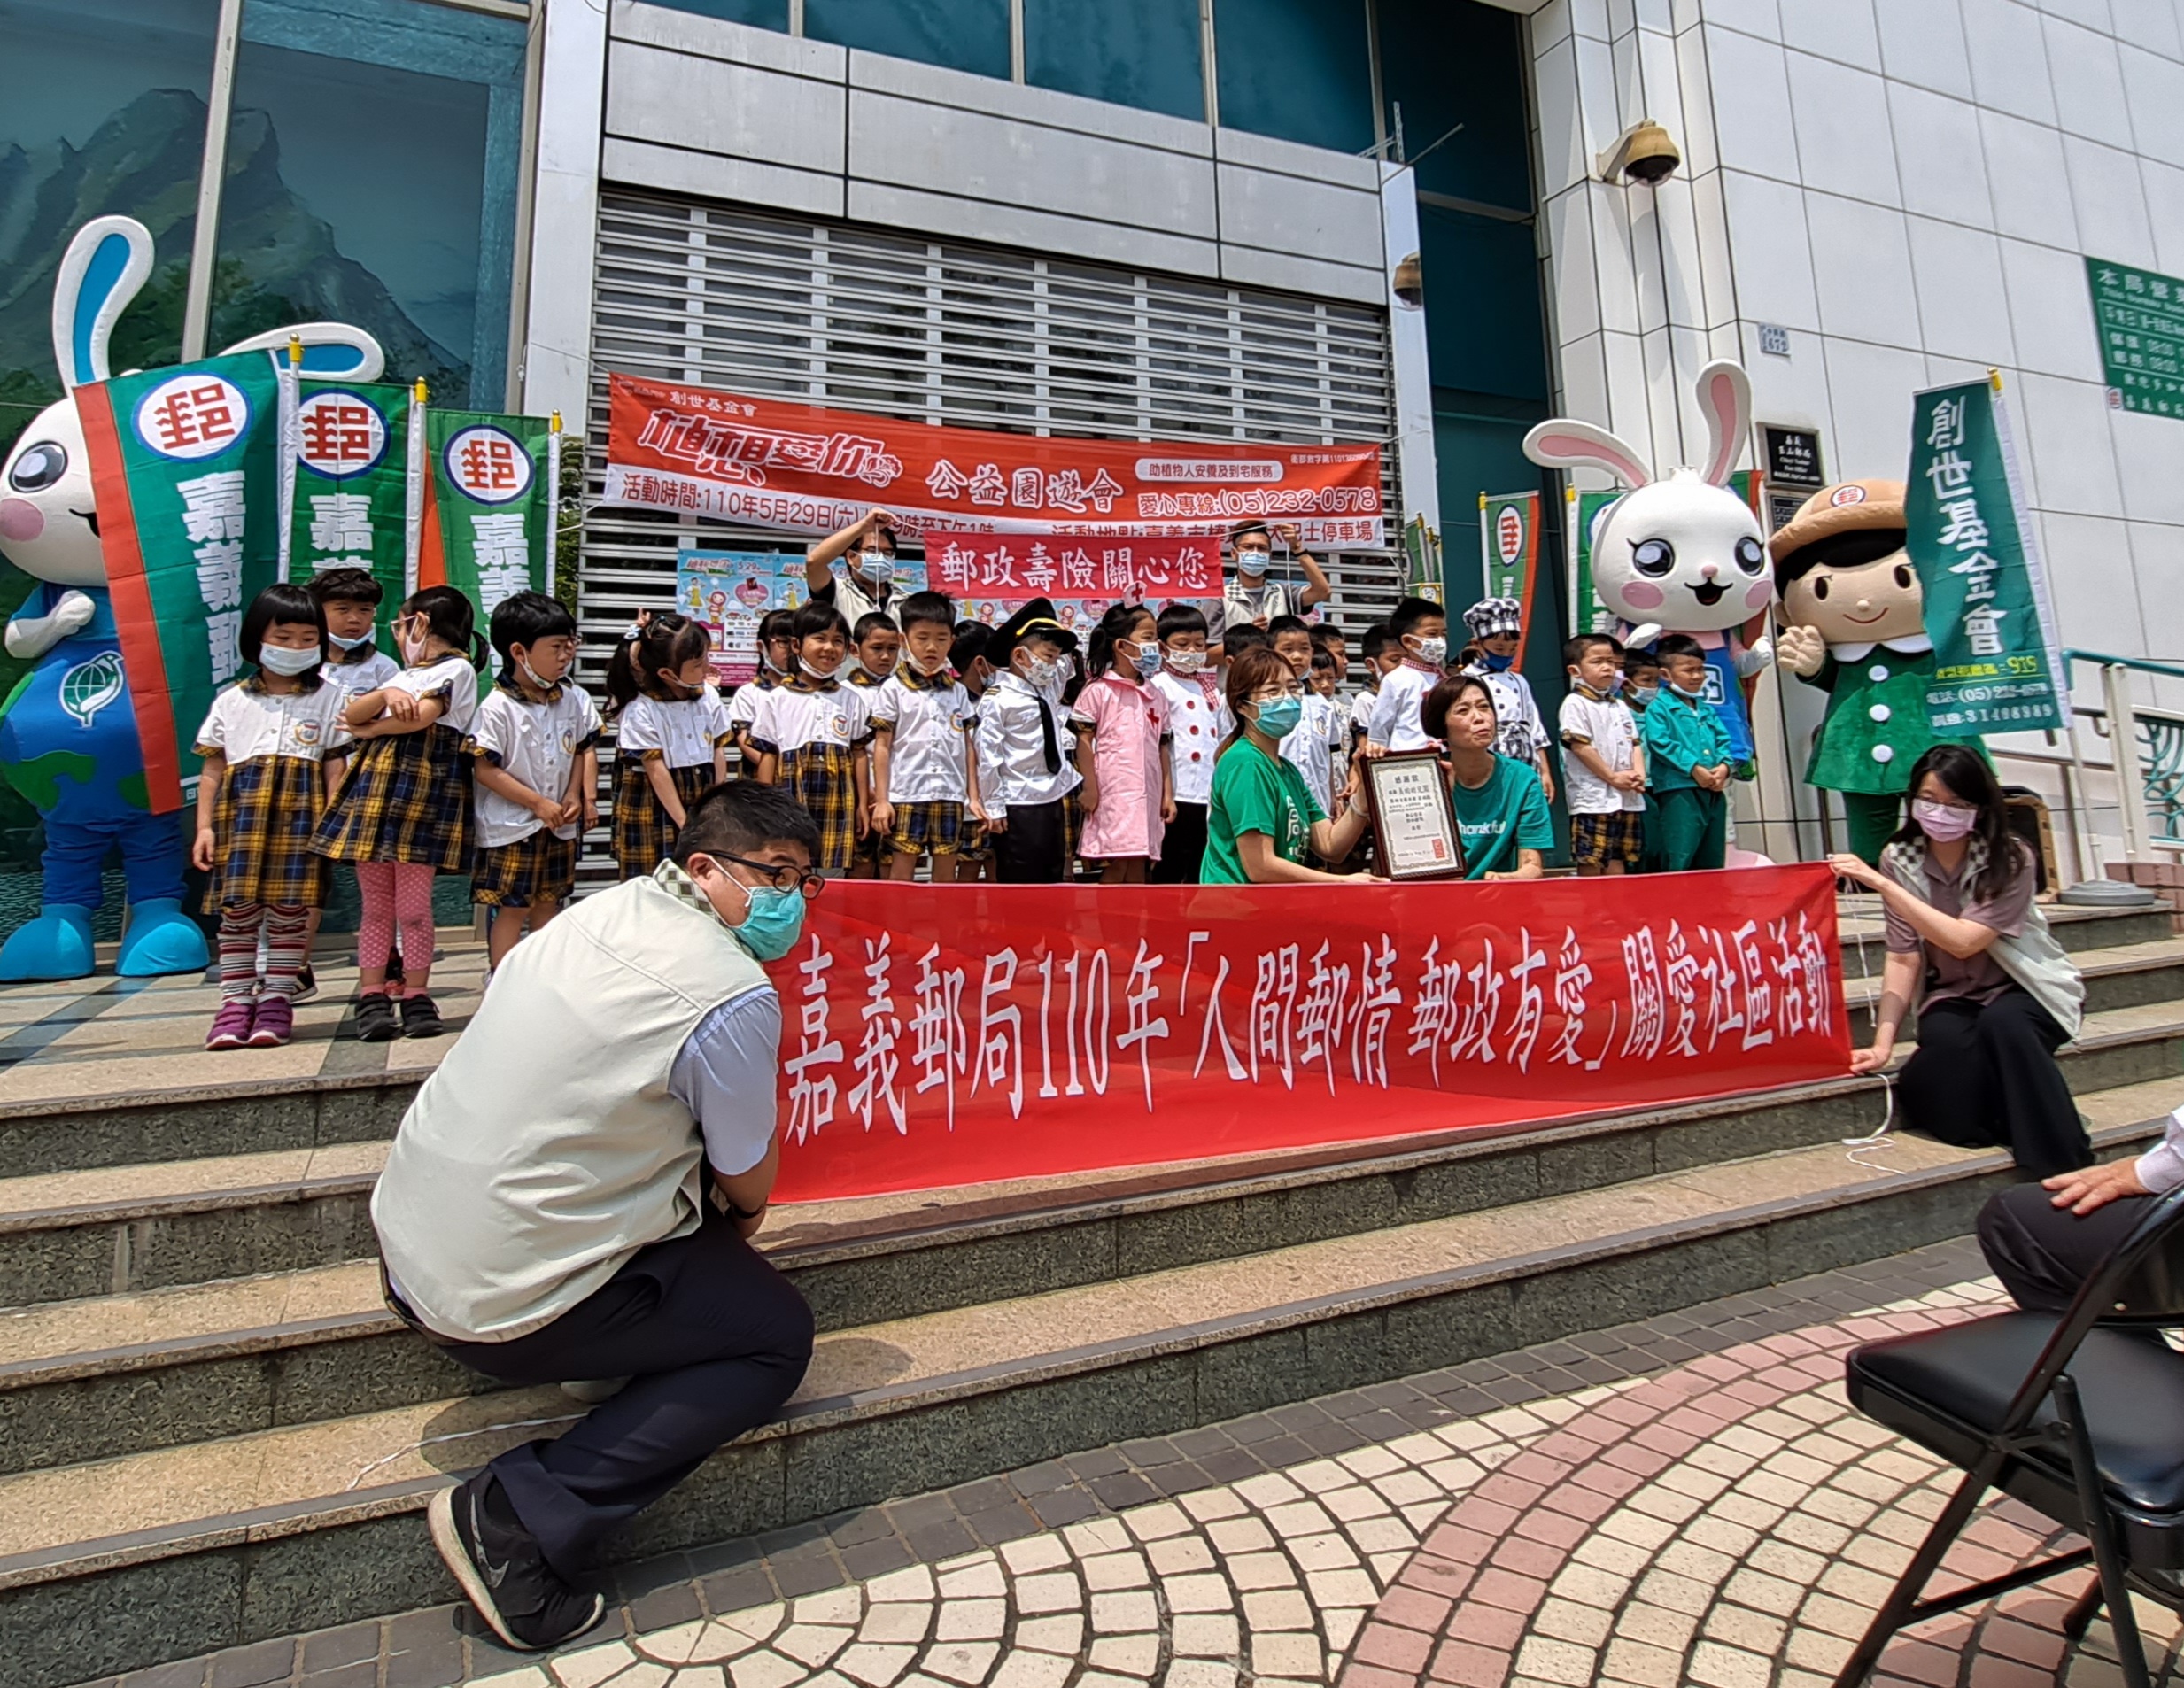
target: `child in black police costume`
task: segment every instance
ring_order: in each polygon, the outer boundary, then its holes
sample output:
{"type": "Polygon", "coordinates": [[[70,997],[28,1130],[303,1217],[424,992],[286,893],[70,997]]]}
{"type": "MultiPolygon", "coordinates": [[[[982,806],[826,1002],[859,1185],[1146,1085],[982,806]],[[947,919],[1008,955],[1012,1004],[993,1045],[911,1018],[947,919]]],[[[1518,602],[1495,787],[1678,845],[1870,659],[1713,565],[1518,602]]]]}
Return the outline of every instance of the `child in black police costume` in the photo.
{"type": "Polygon", "coordinates": [[[813,602],[797,609],[792,629],[797,644],[799,671],[792,681],[764,694],[758,703],[747,739],[759,758],[755,777],[762,783],[783,786],[802,803],[818,825],[821,845],[812,865],[823,874],[842,875],[850,870],[858,841],[870,829],[869,771],[864,748],[871,736],[871,692],[845,684],[839,675],[849,651],[849,623],[831,604],[813,602]]]}
{"type": "Polygon", "coordinates": [[[649,874],[666,856],[692,802],[709,786],[724,779],[730,729],[728,708],[710,680],[710,634],[705,625],[672,612],[639,616],[611,654],[605,680],[616,732],[616,775],[611,838],[619,876],[623,880],[649,874]]]}
{"type": "Polygon", "coordinates": [[[1066,709],[1058,695],[1063,660],[1074,654],[1077,638],[1060,623],[1049,600],[1030,600],[993,631],[985,652],[995,675],[980,699],[974,743],[982,805],[987,813],[997,880],[1003,883],[1057,883],[1066,876],[1072,849],[1065,802],[1081,779],[1068,754],[1066,709]]]}
{"type": "Polygon", "coordinates": [[[568,677],[577,654],[576,622],[564,605],[543,593],[523,591],[503,600],[492,612],[490,641],[501,663],[497,684],[479,706],[469,745],[474,757],[478,844],[471,901],[488,910],[488,979],[525,933],[544,926],[572,894],[582,837],[596,818],[598,710],[590,697],[568,677]]]}
{"type": "Polygon", "coordinates": [[[385,685],[347,701],[344,718],[360,746],[312,842],[319,854],[354,864],[364,903],[359,935],[360,991],[355,1034],[365,1041],[438,1036],[445,1029],[426,986],[435,949],[431,893],[436,872],[467,872],[472,866],[473,825],[469,759],[464,750],[478,702],[477,670],[485,662],[469,599],[454,588],[438,585],[406,599],[392,630],[407,666],[385,685]],[[385,964],[399,925],[406,974],[399,986],[388,980],[385,964]]]}
{"type": "MultiPolygon", "coordinates": [[[[984,623],[967,617],[956,622],[949,656],[949,670],[965,692],[973,713],[995,674],[987,658],[987,642],[993,630],[984,623]]],[[[957,883],[976,882],[992,877],[992,851],[981,805],[972,801],[960,832],[955,877],[957,883]]],[[[979,788],[974,778],[966,797],[975,799],[979,788]]]]}
{"type": "Polygon", "coordinates": [[[949,670],[954,644],[954,606],[945,595],[933,591],[910,594],[898,606],[903,649],[901,662],[871,698],[874,732],[872,824],[873,836],[885,839],[887,878],[910,880],[921,858],[930,856],[932,883],[953,883],[966,818],[976,818],[975,780],[970,735],[976,716],[968,691],[949,670]]]}
{"type": "Polygon", "coordinates": [[[194,749],[202,761],[192,863],[217,878],[221,1003],[206,1041],[208,1049],[278,1046],[290,1040],[294,1000],[307,950],[309,912],[322,903],[329,864],[310,850],[311,839],[342,763],[348,736],[341,719],[342,694],[320,674],[326,624],[318,601],[302,586],[282,584],[258,593],[241,622],[240,648],[256,671],[219,694],[197,735],[194,749]]]}

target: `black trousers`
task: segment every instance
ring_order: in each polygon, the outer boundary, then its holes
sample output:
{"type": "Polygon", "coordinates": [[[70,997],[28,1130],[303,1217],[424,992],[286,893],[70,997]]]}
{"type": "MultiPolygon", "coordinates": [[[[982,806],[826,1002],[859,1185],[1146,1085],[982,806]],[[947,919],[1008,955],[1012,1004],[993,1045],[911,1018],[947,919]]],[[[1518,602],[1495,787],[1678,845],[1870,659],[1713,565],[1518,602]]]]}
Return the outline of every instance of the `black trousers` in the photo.
{"type": "Polygon", "coordinates": [[[993,849],[997,883],[1046,884],[1061,882],[1066,877],[1068,856],[1064,799],[1057,799],[1042,805],[1011,805],[1006,811],[1006,828],[988,834],[993,849]]]}
{"type": "Polygon", "coordinates": [[[2153,1196],[2122,1196],[2082,1217],[2053,1206],[2051,1193],[2036,1183],[2014,1186],[1997,1194],[1983,1208],[1978,1219],[1978,1239],[1989,1266],[2020,1307],[2032,1312],[2063,1312],[2092,1272],[2139,1220],[2153,1196]]]}
{"type": "Polygon", "coordinates": [[[1208,804],[1177,802],[1174,820],[1166,827],[1160,855],[1149,876],[1150,882],[1165,884],[1199,884],[1202,861],[1207,839],[1208,804]]]}
{"type": "Polygon", "coordinates": [[[1917,1049],[1897,1079],[1905,1121],[1923,1133],[1959,1147],[2008,1147],[2020,1168],[2039,1178],[2087,1165],[2093,1158],[2091,1146],[2054,1054],[2067,1034],[2029,994],[2014,984],[1985,1005],[1954,999],[1920,1008],[1917,1049]]]}
{"type": "Polygon", "coordinates": [[[801,1381],[813,1350],[813,1318],[802,1297],[709,1205],[705,1223],[694,1234],[644,1248],[591,1297],[541,1329],[507,1343],[442,1343],[461,1364],[516,1386],[631,1376],[631,1383],[557,1439],[533,1442],[504,1453],[489,1467],[555,1571],[572,1578],[593,1561],[602,1539],[692,1473],[717,1446],[774,1417],[801,1381]]]}

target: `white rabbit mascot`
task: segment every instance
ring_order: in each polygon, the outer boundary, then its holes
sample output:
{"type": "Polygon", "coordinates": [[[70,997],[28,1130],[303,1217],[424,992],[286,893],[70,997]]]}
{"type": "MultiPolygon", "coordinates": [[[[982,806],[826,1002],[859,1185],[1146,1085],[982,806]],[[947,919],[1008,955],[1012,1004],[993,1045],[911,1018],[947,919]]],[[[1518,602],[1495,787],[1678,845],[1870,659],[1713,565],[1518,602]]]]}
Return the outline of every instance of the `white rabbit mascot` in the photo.
{"type": "MultiPolygon", "coordinates": [[[[116,968],[125,977],[198,972],[209,962],[204,933],[183,910],[182,815],[150,813],[143,752],[106,579],[91,472],[74,390],[110,376],[106,349],[116,321],[151,271],[154,243],[143,225],[121,216],[89,221],[72,241],[59,267],[51,322],[58,374],[68,394],[30,422],[0,468],[0,553],[40,583],[4,630],[7,653],[36,664],[0,714],[0,771],[41,813],[45,837],[42,912],[0,945],[0,980],[70,979],[93,972],[92,916],[102,903],[101,867],[110,850],[119,849],[126,880],[128,919],[116,968]]],[[[254,337],[227,351],[286,348],[291,333],[306,341],[308,374],[372,379],[383,364],[377,343],[361,330],[338,324],[308,324],[254,337]]]]}
{"type": "Polygon", "coordinates": [[[1726,485],[1748,437],[1751,406],[1749,381],[1739,365],[1726,360],[1709,363],[1699,375],[1697,392],[1710,435],[1705,471],[1680,467],[1657,480],[1638,453],[1612,432],[1576,419],[1557,418],[1536,425],[1522,442],[1528,458],[1545,468],[1602,469],[1632,489],[1603,509],[1595,520],[1592,551],[1593,578],[1600,599],[1622,621],[1617,633],[1626,644],[1648,645],[1665,631],[1687,633],[1705,648],[1708,665],[1708,699],[1724,721],[1739,766],[1751,763],[1754,741],[1741,682],[1773,662],[1773,649],[1765,638],[1746,648],[1735,631],[1771,605],[1775,592],[1764,535],[1755,514],[1726,485]]]}

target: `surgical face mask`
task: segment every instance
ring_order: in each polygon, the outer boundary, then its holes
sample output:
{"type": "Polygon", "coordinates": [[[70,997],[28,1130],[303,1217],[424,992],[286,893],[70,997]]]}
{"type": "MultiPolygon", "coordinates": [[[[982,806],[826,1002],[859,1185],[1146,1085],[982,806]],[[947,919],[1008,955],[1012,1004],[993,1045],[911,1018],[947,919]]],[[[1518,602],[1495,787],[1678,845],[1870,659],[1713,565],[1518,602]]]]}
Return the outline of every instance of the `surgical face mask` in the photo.
{"type": "Polygon", "coordinates": [[[1044,690],[1053,685],[1059,677],[1060,666],[1057,662],[1049,659],[1030,658],[1018,672],[1021,678],[1035,689],[1044,690]]]}
{"type": "Polygon", "coordinates": [[[561,683],[557,680],[550,679],[538,673],[526,660],[518,658],[516,663],[523,677],[542,691],[551,692],[561,683]]]}
{"type": "Polygon", "coordinates": [[[949,666],[948,658],[945,654],[930,662],[918,656],[914,653],[906,651],[905,654],[910,663],[918,673],[929,677],[936,676],[943,672],[949,666]]]}
{"type": "Polygon", "coordinates": [[[1271,554],[1269,551],[1253,548],[1239,550],[1235,554],[1238,570],[1242,574],[1256,577],[1263,577],[1267,571],[1271,554]]]}
{"type": "Polygon", "coordinates": [[[321,648],[317,647],[298,649],[266,644],[261,646],[259,655],[259,666],[265,670],[280,677],[295,678],[317,668],[322,660],[321,648]]]}
{"type": "Polygon", "coordinates": [[[329,633],[329,638],[334,645],[345,651],[352,651],[371,645],[375,640],[376,635],[370,631],[352,638],[347,638],[329,633]]]}
{"type": "Polygon", "coordinates": [[[805,899],[798,887],[784,889],[769,886],[751,886],[736,882],[747,899],[747,912],[740,923],[730,923],[716,906],[714,914],[755,959],[770,962],[785,956],[798,941],[804,917],[805,899]]]}
{"type": "Polygon", "coordinates": [[[1445,636],[1408,636],[1405,644],[1418,661],[1429,667],[1438,669],[1445,663],[1448,644],[1445,636]],[[1414,647],[1411,642],[1413,638],[1415,641],[1414,647]]]}
{"type": "Polygon", "coordinates": [[[875,584],[882,585],[890,584],[894,577],[895,565],[893,557],[886,553],[875,550],[866,550],[860,554],[858,567],[860,573],[875,584]]]}
{"type": "Polygon", "coordinates": [[[1939,842],[1953,842],[1967,837],[1978,825],[1978,810],[1922,799],[1915,799],[1911,805],[1913,816],[1919,827],[1930,840],[1939,842]]]}
{"type": "Polygon", "coordinates": [[[1149,679],[1160,671],[1163,665],[1162,653],[1157,646],[1141,645],[1135,647],[1135,654],[1129,658],[1140,678],[1149,679]]]}
{"type": "Polygon", "coordinates": [[[421,622],[397,623],[397,639],[398,647],[406,663],[414,666],[422,662],[427,647],[428,633],[421,622]]]}
{"type": "Polygon", "coordinates": [[[1300,725],[1303,710],[1302,697],[1288,695],[1255,705],[1254,724],[1260,732],[1277,741],[1286,738],[1300,725]]]}
{"type": "Polygon", "coordinates": [[[1657,697],[1660,688],[1657,685],[1632,685],[1629,689],[1631,700],[1641,704],[1650,703],[1657,697]]]}
{"type": "Polygon", "coordinates": [[[817,667],[808,659],[799,658],[799,666],[803,673],[819,680],[833,677],[839,672],[840,663],[825,668],[817,667]]]}
{"type": "Polygon", "coordinates": [[[1695,690],[1688,690],[1669,681],[1667,688],[1677,696],[1694,702],[1700,701],[1704,695],[1704,687],[1695,690]]]}
{"type": "Polygon", "coordinates": [[[1173,673],[1188,676],[1202,671],[1206,664],[1207,654],[1200,650],[1171,647],[1165,650],[1164,658],[1166,667],[1173,673]]]}

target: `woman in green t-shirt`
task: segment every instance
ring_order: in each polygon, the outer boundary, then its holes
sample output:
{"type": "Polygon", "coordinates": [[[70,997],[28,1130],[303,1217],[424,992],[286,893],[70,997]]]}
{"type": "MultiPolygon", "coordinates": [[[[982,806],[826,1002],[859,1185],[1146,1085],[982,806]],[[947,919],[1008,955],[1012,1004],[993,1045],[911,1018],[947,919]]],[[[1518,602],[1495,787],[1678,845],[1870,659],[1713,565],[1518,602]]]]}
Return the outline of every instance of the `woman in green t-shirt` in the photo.
{"type": "Polygon", "coordinates": [[[1305,687],[1285,660],[1262,647],[1242,652],[1228,666],[1225,693],[1238,728],[1218,755],[1210,799],[1201,884],[1254,884],[1336,881],[1359,877],[1331,873],[1305,864],[1307,849],[1325,861],[1345,859],[1363,834],[1367,815],[1354,794],[1339,819],[1328,820],[1296,767],[1281,755],[1281,740],[1298,726],[1305,687]]]}
{"type": "Polygon", "coordinates": [[[1462,674],[1442,680],[1424,699],[1420,711],[1422,731],[1444,743],[1450,790],[1468,880],[1536,879],[1542,876],[1544,854],[1553,848],[1552,819],[1544,790],[1535,769],[1493,751],[1498,723],[1491,693],[1477,675],[1462,674]]]}

